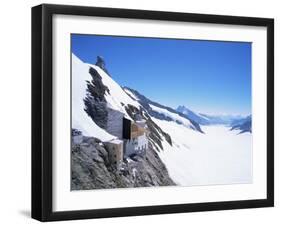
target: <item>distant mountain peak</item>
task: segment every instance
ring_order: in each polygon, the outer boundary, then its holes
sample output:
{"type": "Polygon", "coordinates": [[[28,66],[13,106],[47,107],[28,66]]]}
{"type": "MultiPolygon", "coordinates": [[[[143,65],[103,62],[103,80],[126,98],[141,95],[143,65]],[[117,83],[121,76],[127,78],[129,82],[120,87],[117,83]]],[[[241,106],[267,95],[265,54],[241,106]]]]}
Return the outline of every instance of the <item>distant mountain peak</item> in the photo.
{"type": "Polygon", "coordinates": [[[176,111],[181,113],[187,116],[194,121],[200,125],[206,125],[210,124],[208,119],[207,119],[203,116],[195,112],[194,112],[183,105],[179,105],[176,109],[176,111]]]}
{"type": "Polygon", "coordinates": [[[176,110],[188,109],[184,106],[184,105],[179,105],[176,110]]]}
{"type": "Polygon", "coordinates": [[[189,111],[189,109],[183,105],[179,105],[176,109],[176,111],[183,113],[189,111]]]}
{"type": "Polygon", "coordinates": [[[234,121],[231,125],[231,129],[229,130],[239,130],[241,135],[241,133],[243,133],[247,132],[251,133],[252,131],[252,115],[250,115],[242,119],[234,121]]]}

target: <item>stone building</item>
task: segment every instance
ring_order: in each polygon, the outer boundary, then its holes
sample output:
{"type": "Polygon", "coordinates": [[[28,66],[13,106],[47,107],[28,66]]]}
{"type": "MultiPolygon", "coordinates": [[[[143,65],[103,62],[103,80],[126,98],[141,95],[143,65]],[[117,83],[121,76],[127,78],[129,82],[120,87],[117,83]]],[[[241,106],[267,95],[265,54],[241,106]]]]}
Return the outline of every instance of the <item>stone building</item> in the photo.
{"type": "Polygon", "coordinates": [[[119,139],[115,139],[107,142],[104,142],[105,147],[108,152],[108,157],[109,161],[112,166],[116,167],[116,169],[120,169],[123,159],[123,152],[124,148],[123,145],[123,141],[119,139]]]}

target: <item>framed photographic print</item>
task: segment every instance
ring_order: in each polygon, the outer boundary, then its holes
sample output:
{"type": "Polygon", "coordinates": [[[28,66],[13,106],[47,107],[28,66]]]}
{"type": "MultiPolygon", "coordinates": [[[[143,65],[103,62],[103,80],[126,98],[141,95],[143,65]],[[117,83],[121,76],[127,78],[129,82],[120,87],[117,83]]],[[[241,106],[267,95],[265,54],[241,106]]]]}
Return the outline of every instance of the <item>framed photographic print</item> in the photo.
{"type": "Polygon", "coordinates": [[[41,221],[47,221],[125,216],[263,207],[274,206],[274,31],[274,19],[137,10],[42,4],[32,8],[32,217],[41,221]]]}

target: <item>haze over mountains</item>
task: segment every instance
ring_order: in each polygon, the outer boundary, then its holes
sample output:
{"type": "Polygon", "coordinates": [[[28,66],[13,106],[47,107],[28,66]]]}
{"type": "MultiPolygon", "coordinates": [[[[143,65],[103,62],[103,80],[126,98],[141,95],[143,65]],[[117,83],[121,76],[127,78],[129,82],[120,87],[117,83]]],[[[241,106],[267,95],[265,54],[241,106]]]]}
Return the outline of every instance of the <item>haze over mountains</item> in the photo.
{"type": "Polygon", "coordinates": [[[240,133],[249,132],[251,132],[251,120],[252,116],[251,115],[244,117],[246,116],[236,115],[212,115],[200,113],[197,113],[189,109],[183,105],[179,106],[178,106],[176,110],[181,113],[185,115],[200,125],[223,125],[230,126],[232,131],[233,130],[240,130],[240,133]]]}

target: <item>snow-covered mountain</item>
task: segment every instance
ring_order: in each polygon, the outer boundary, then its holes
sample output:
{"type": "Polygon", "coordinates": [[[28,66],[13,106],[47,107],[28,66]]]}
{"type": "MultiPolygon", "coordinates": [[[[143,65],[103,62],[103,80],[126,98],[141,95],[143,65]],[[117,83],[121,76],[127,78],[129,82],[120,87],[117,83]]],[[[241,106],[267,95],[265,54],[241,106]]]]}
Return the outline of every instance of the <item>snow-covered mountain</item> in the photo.
{"type": "MultiPolygon", "coordinates": [[[[113,110],[122,114],[124,114],[124,117],[134,121],[136,116],[140,117],[146,121],[151,132],[149,136],[156,148],[160,147],[162,150],[162,140],[164,139],[171,143],[171,139],[170,136],[159,128],[151,118],[150,112],[157,114],[157,112],[150,110],[151,107],[144,105],[143,107],[144,102],[135,99],[128,95],[122,87],[117,83],[102,69],[98,65],[88,64],[83,62],[73,54],[72,57],[72,75],[73,79],[72,86],[73,93],[72,94],[72,127],[81,131],[84,135],[95,137],[103,141],[107,141],[113,139],[115,136],[107,131],[108,117],[109,111],[113,110]]],[[[193,129],[196,129],[191,122],[185,118],[175,114],[175,116],[178,116],[178,121],[193,129]]],[[[165,116],[167,120],[173,120],[169,117],[165,116]]],[[[164,114],[159,113],[159,118],[161,114],[164,120],[164,114]]],[[[115,123],[113,119],[112,123],[115,123]]]]}
{"type": "Polygon", "coordinates": [[[210,123],[210,119],[204,116],[199,114],[200,113],[194,113],[196,112],[192,111],[183,105],[181,105],[177,107],[176,110],[177,111],[185,115],[194,121],[201,125],[209,125],[210,123]]]}
{"type": "Polygon", "coordinates": [[[133,112],[139,112],[142,117],[156,128],[150,135],[154,137],[161,137],[161,135],[169,139],[165,132],[160,130],[157,126],[151,119],[151,117],[168,121],[174,121],[198,132],[202,132],[200,125],[183,114],[178,112],[173,109],[150,100],[137,91],[127,87],[123,88],[108,75],[103,69],[96,65],[84,63],[72,53],[72,70],[73,74],[72,91],[73,89],[72,98],[72,126],[76,129],[81,130],[86,136],[94,136],[104,141],[112,139],[114,136],[105,130],[108,109],[113,109],[122,113],[129,119],[134,120],[133,112]]]}
{"type": "Polygon", "coordinates": [[[252,116],[253,115],[249,115],[249,116],[244,117],[231,121],[233,122],[229,125],[231,126],[235,126],[241,124],[242,124],[250,120],[251,120],[252,116]]]}
{"type": "Polygon", "coordinates": [[[199,132],[203,132],[200,127],[199,123],[191,117],[190,116],[177,111],[167,106],[165,106],[149,99],[137,91],[133,89],[128,87],[124,87],[124,91],[131,97],[135,100],[137,100],[143,108],[147,111],[150,116],[161,120],[172,121],[177,122],[175,123],[181,124],[187,127],[199,132]]]}
{"type": "Polygon", "coordinates": [[[203,116],[208,119],[210,124],[216,124],[231,125],[232,122],[236,120],[239,120],[243,118],[243,116],[239,115],[211,115],[200,113],[201,116],[203,116]]]}
{"type": "Polygon", "coordinates": [[[179,105],[176,110],[187,116],[194,121],[201,125],[214,125],[219,124],[228,125],[232,125],[234,122],[245,119],[243,118],[245,117],[238,115],[212,115],[200,113],[196,113],[196,112],[189,109],[183,105],[179,105]]]}
{"type": "MultiPolygon", "coordinates": [[[[97,113],[95,117],[98,120],[92,120],[84,109],[88,109],[85,104],[85,99],[88,100],[92,98],[89,94],[87,90],[90,85],[90,81],[92,80],[91,74],[89,72],[90,65],[84,63],[72,53],[72,127],[82,132],[86,136],[90,136],[95,137],[103,141],[107,141],[112,139],[115,137],[102,128],[99,118],[102,118],[102,104],[100,104],[100,110],[95,112],[97,113]]],[[[105,100],[100,90],[96,90],[95,93],[100,96],[101,102],[105,104],[105,100]]],[[[96,65],[92,65],[93,68],[100,70],[96,65]]],[[[105,79],[103,83],[108,83],[111,82],[105,79]]],[[[116,87],[117,85],[113,83],[112,87],[116,87]]],[[[95,114],[94,110],[92,113],[95,114]]],[[[109,101],[110,104],[110,98],[109,101]]]]}
{"type": "Polygon", "coordinates": [[[250,115],[246,117],[239,120],[234,120],[236,121],[232,122],[231,126],[231,130],[237,130],[241,131],[238,133],[240,134],[248,132],[251,133],[252,131],[252,116],[250,115]]]}

